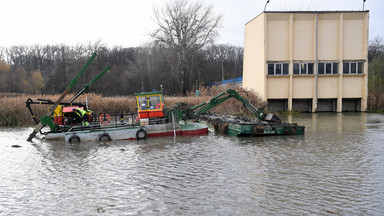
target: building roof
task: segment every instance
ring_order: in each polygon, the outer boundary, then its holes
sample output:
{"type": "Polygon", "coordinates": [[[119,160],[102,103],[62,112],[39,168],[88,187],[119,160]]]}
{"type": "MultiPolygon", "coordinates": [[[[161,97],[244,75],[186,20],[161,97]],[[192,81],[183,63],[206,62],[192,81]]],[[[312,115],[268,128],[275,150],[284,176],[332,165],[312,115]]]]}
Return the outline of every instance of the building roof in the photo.
{"type": "Polygon", "coordinates": [[[162,92],[160,91],[155,91],[151,92],[146,92],[136,93],[133,95],[138,96],[146,96],[151,95],[162,94],[162,92]]]}
{"type": "Polygon", "coordinates": [[[359,10],[355,11],[264,11],[261,13],[365,13],[370,11],[368,10],[363,10],[365,11],[359,10]]]}
{"type": "Polygon", "coordinates": [[[355,10],[357,11],[264,11],[262,12],[258,15],[252,19],[248,22],[245,24],[247,24],[255,19],[259,16],[264,13],[305,13],[309,14],[326,13],[369,13],[369,10],[363,10],[365,11],[359,10],[355,10]]]}

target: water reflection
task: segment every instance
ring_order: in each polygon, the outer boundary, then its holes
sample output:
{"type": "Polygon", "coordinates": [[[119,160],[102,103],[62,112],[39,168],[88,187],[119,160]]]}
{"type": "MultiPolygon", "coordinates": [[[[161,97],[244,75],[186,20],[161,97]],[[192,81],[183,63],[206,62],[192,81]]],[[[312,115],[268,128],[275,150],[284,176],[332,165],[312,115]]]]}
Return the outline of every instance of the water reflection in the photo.
{"type": "Polygon", "coordinates": [[[106,143],[83,143],[74,145],[62,142],[36,142],[32,144],[25,141],[31,129],[9,128],[0,129],[0,200],[0,215],[93,215],[104,212],[109,215],[268,215],[380,215],[384,210],[384,171],[383,142],[384,144],[383,125],[384,119],[382,115],[361,113],[321,113],[317,114],[303,114],[283,117],[284,121],[296,122],[306,126],[306,134],[302,136],[271,136],[246,138],[242,137],[212,136],[163,137],[137,141],[117,141],[106,143]],[[11,148],[13,144],[21,145],[21,148],[11,148]]]}
{"type": "MultiPolygon", "coordinates": [[[[350,130],[359,131],[363,131],[367,128],[368,115],[370,114],[364,113],[354,113],[349,113],[305,113],[294,115],[281,116],[282,119],[290,123],[298,123],[306,126],[306,131],[316,132],[333,131],[340,133],[343,131],[352,131],[350,130]]],[[[369,115],[373,118],[376,118],[376,121],[380,121],[375,116],[374,114],[369,115]]]]}

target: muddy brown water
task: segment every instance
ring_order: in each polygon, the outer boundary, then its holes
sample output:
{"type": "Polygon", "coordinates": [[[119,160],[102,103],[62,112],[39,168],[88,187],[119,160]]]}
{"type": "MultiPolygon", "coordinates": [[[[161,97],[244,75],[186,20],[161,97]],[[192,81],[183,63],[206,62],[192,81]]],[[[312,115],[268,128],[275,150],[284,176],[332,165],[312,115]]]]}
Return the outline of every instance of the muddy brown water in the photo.
{"type": "Polygon", "coordinates": [[[219,135],[151,138],[140,141],[114,141],[105,144],[95,143],[82,143],[74,145],[61,142],[41,142],[35,140],[32,144],[25,141],[33,128],[0,128],[0,215],[117,215],[384,215],[384,116],[378,114],[356,113],[322,113],[320,114],[305,114],[283,117],[284,121],[295,122],[306,126],[306,134],[302,136],[292,136],[239,138],[219,135]]]}

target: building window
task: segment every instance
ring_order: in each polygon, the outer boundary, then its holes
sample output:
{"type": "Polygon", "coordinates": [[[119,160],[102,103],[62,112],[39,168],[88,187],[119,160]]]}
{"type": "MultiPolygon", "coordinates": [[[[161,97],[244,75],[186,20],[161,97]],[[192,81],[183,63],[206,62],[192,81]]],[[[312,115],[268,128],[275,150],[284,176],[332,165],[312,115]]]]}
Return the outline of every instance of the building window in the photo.
{"type": "Polygon", "coordinates": [[[293,66],[293,74],[300,75],[306,75],[313,74],[313,68],[314,64],[312,63],[294,63],[293,66]]]}
{"type": "Polygon", "coordinates": [[[364,62],[344,62],[343,65],[343,74],[360,74],[364,73],[364,62]]]}
{"type": "Polygon", "coordinates": [[[339,74],[338,71],[338,65],[340,65],[336,62],[320,62],[322,63],[318,63],[318,74],[339,74]]]}
{"type": "Polygon", "coordinates": [[[289,73],[289,64],[287,63],[271,63],[269,64],[268,65],[268,75],[288,75],[289,73]]]}

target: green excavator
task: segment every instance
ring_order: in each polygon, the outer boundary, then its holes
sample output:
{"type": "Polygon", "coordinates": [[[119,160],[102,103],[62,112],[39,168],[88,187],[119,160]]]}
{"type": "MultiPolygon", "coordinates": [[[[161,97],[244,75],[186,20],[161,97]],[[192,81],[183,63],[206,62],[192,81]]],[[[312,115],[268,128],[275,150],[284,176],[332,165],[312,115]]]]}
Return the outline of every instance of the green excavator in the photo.
{"type": "Polygon", "coordinates": [[[242,136],[278,135],[303,135],[305,132],[305,126],[301,126],[294,123],[290,123],[282,122],[280,118],[274,113],[266,113],[257,109],[246,99],[240,96],[239,92],[232,89],[229,89],[207,101],[195,106],[191,107],[186,103],[177,103],[172,109],[166,110],[165,116],[170,118],[171,114],[175,113],[178,120],[201,119],[210,122],[214,122],[217,124],[225,125],[225,133],[229,135],[242,136]],[[205,116],[206,112],[231,98],[233,98],[241,102],[256,118],[255,120],[247,118],[214,115],[210,114],[205,116]]]}

